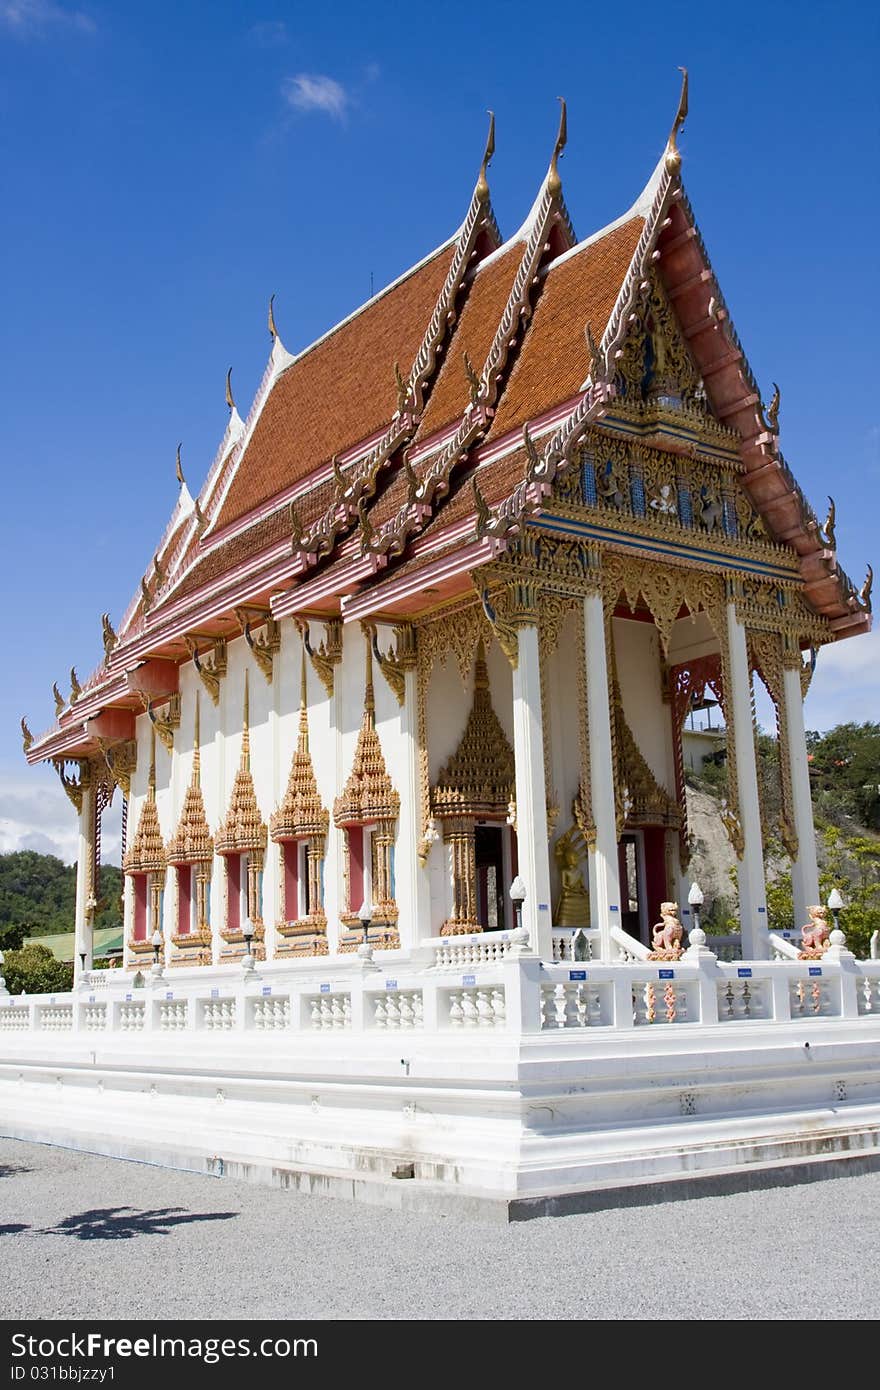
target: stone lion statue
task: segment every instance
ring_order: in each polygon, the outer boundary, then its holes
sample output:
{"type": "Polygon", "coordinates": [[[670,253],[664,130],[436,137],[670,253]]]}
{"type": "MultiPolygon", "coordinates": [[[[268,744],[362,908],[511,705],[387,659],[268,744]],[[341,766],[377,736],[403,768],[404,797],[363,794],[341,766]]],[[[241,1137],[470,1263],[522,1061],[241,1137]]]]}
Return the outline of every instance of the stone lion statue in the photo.
{"type": "Polygon", "coordinates": [[[820,957],[830,944],[829,938],[830,930],[827,918],[828,910],[824,905],[816,905],[807,907],[809,922],[802,927],[802,948],[800,954],[801,959],[814,959],[820,957]]]}
{"type": "Polygon", "coordinates": [[[652,946],[651,959],[678,959],[682,953],[683,928],[678,918],[679,907],[675,902],[663,902],[660,906],[661,920],[652,927],[652,946]]]}

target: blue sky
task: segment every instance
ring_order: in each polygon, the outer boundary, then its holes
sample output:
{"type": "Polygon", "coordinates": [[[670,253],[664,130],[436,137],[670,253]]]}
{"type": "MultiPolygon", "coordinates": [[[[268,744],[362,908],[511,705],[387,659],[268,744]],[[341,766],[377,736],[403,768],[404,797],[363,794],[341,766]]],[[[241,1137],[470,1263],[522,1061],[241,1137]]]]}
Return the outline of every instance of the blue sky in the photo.
{"type": "MultiPolygon", "coordinates": [[[[276,319],[287,348],[300,349],[381,286],[448,236],[464,215],[482,150],[488,106],[498,114],[498,146],[489,181],[503,232],[515,231],[533,200],[555,138],[558,94],[569,102],[569,145],[561,166],[567,200],[581,238],[632,203],[662,148],[678,100],[678,63],[691,68],[691,114],[682,139],[686,185],[745,349],[763,386],[780,381],[783,450],[819,513],[834,492],[842,561],[860,583],[867,558],[880,562],[875,540],[880,498],[880,396],[877,389],[878,33],[876,6],[763,3],[723,7],[633,1],[627,6],[468,4],[131,3],[0,0],[0,154],[2,158],[0,390],[4,421],[0,574],[10,658],[0,692],[0,846],[50,841],[67,850],[73,818],[51,775],[25,771],[17,727],[23,712],[37,731],[52,722],[51,680],[65,688],[72,662],[84,678],[100,657],[100,612],[120,617],[176,500],[174,461],[178,439],[189,485],[199,487],[225,425],[224,376],[231,364],[236,398],[244,414],[266,363],[266,300],[276,292],[276,319]]],[[[812,727],[880,716],[880,642],[873,636],[823,652],[806,713],[812,727]]]]}

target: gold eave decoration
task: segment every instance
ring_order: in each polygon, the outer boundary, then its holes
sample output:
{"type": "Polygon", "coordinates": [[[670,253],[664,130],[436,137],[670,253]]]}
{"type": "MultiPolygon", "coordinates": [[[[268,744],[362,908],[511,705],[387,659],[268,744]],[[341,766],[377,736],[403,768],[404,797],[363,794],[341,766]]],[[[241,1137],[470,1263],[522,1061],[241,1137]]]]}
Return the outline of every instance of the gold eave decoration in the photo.
{"type": "Polygon", "coordinates": [[[372,655],[369,640],[366,644],[366,674],[364,710],[351,772],[341,795],[335,799],[333,813],[335,825],[339,826],[396,820],[399,813],[400,798],[388,775],[380,742],[375,726],[375,709],[372,679],[372,655]]]}
{"type": "Polygon", "coordinates": [[[301,676],[301,697],[298,740],[293,754],[287,786],[282,802],[272,815],[270,821],[270,837],[275,841],[314,837],[325,837],[329,828],[329,813],[323,805],[318,789],[310,752],[306,684],[306,650],[303,644],[301,676]]]}
{"type": "Polygon", "coordinates": [[[199,698],[197,693],[196,704],[194,748],[192,774],[175,834],[168,844],[166,852],[167,863],[174,865],[184,865],[207,862],[213,858],[214,846],[207,822],[200,782],[200,721],[199,698]]]}
{"type": "Polygon", "coordinates": [[[484,645],[481,637],[477,648],[473,702],[461,740],[454,755],[441,770],[431,796],[432,813],[439,819],[466,817],[506,820],[515,785],[514,753],[492,705],[484,645]]]}
{"type": "Polygon", "coordinates": [[[166,855],[156,802],[155,747],[155,733],[151,740],[151,759],[147,797],[142,808],[135,837],[125,855],[123,862],[123,872],[128,875],[137,874],[164,874],[166,866],[166,855]]]}
{"type": "Polygon", "coordinates": [[[267,828],[261,817],[255,791],[250,765],[249,724],[249,697],[248,672],[245,673],[244,712],[241,757],[233,786],[227,813],[215,836],[215,847],[218,854],[242,854],[264,849],[267,843],[267,828]]]}
{"type": "Polygon", "coordinates": [[[680,811],[676,802],[657,781],[646,761],[625,718],[619,684],[614,682],[614,713],[617,750],[617,778],[620,826],[658,825],[678,829],[680,825],[680,811]]]}

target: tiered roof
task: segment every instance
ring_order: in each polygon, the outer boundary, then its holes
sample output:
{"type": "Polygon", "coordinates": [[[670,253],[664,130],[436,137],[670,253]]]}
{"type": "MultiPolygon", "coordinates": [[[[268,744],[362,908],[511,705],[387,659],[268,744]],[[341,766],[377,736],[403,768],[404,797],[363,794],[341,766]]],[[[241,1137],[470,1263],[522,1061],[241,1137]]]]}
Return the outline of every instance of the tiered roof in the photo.
{"type": "Polygon", "coordinates": [[[140,662],[171,672],[189,656],[188,634],[232,636],[240,630],[235,607],[258,604],[278,617],[304,612],[355,619],[386,611],[410,617],[470,587],[469,575],[519,528],[526,510],[537,513],[560,464],[613,402],[615,365],[642,285],[653,271],[671,303],[703,382],[710,410],[740,439],[741,481],[772,537],[796,555],[805,598],[838,638],[870,627],[870,583],[860,593],[838,563],[833,534],[822,530],[781,455],[775,409],[766,413],[684,191],[677,139],[686,106],[681,107],[664,153],[636,204],[618,220],[578,243],[565,207],[558,164],[566,138],[564,114],[546,178],[523,226],[502,244],[491,205],[485,170],[495,145],[493,131],[464,222],[457,234],[309,348],[293,356],[282,345],[270,315],[273,351],[248,417],[242,422],[229,395],[230,423],[202,490],[192,498],[182,482],[179,503],[103,664],[50,732],[29,745],[29,761],[92,751],[94,716],[110,706],[135,706],[132,683],[140,662]]]}

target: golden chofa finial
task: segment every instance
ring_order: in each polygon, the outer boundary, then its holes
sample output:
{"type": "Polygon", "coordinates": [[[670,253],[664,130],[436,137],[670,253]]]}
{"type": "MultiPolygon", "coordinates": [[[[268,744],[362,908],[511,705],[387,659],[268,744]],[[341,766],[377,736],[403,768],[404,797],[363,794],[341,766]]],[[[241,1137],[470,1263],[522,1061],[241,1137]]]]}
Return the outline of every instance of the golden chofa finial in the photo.
{"type": "Polygon", "coordinates": [[[565,98],[559,97],[561,107],[558,133],[551,160],[547,183],[548,191],[557,195],[561,190],[561,180],[558,170],[558,160],[563,152],[567,142],[567,110],[565,98]]]}
{"type": "Polygon", "coordinates": [[[781,399],[781,395],[779,386],[774,381],[773,386],[773,395],[769,404],[765,408],[767,426],[773,434],[778,434],[779,426],[779,412],[781,399]]]}
{"type": "Polygon", "coordinates": [[[22,716],[20,723],[23,745],[23,750],[26,755],[34,741],[34,737],[28,725],[26,716],[22,716]]]}
{"type": "Polygon", "coordinates": [[[185,481],[181,461],[181,451],[182,445],[180,442],[177,447],[176,458],[176,476],[178,484],[182,487],[185,485],[185,481]]]}
{"type": "Polygon", "coordinates": [[[277,340],[278,333],[274,317],[274,300],[275,296],[273,293],[270,298],[268,310],[268,331],[273,340],[277,340]]]}
{"type": "Polygon", "coordinates": [[[231,374],[232,370],[231,366],[228,370],[226,378],[225,397],[227,406],[231,411],[235,409],[235,404],[232,392],[231,381],[231,374]]]}
{"type": "Polygon", "coordinates": [[[677,143],[678,136],[688,115],[688,69],[680,66],[679,70],[682,74],[682,83],[679,103],[675,118],[668,138],[665,156],[665,165],[667,170],[671,175],[679,171],[681,163],[681,156],[677,143]]]}
{"type": "Polygon", "coordinates": [[[476,187],[476,197],[484,202],[489,196],[489,188],[487,180],[487,174],[488,166],[495,152],[495,113],[489,110],[488,114],[490,118],[489,129],[483,157],[476,187]]]}

